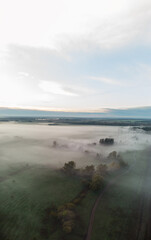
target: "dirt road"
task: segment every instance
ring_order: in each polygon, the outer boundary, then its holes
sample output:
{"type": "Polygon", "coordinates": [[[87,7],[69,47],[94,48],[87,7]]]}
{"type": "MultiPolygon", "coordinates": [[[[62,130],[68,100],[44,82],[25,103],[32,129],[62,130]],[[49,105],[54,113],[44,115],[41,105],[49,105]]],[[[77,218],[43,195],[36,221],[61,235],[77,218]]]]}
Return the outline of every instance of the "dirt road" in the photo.
{"type": "MultiPolygon", "coordinates": [[[[142,185],[142,190],[140,194],[140,198],[139,205],[137,210],[136,225],[135,229],[133,229],[133,236],[134,236],[133,240],[151,240],[151,149],[147,149],[147,163],[145,171],[143,177],[144,177],[142,185]]],[[[94,222],[95,214],[98,206],[105,192],[110,189],[111,186],[115,183],[124,175],[130,171],[135,165],[136,159],[135,160],[133,166],[118,176],[113,179],[106,187],[103,192],[101,192],[96,201],[91,212],[91,213],[87,234],[85,240],[91,240],[91,236],[94,222]]]]}
{"type": "Polygon", "coordinates": [[[114,184],[118,181],[120,177],[121,177],[127,173],[132,169],[130,168],[127,169],[123,172],[117,176],[112,180],[109,183],[105,188],[100,194],[95,202],[95,203],[91,212],[91,214],[89,224],[87,233],[86,238],[85,240],[89,240],[91,239],[91,235],[94,221],[95,214],[98,206],[105,192],[114,184]]]}

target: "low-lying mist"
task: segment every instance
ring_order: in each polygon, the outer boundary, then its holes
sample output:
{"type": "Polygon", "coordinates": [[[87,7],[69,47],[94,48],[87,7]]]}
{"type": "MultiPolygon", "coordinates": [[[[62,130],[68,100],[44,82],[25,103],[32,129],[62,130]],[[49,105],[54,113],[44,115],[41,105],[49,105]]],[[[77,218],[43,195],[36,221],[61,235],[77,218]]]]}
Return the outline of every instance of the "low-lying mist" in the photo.
{"type": "MultiPolygon", "coordinates": [[[[150,193],[150,171],[147,173],[146,168],[150,169],[150,148],[147,149],[151,140],[151,135],[136,128],[135,130],[129,127],[89,126],[49,126],[45,124],[8,122],[10,123],[0,123],[0,207],[0,236],[4,239],[18,240],[33,239],[48,239],[47,237],[43,236],[43,229],[46,230],[48,225],[48,233],[53,224],[49,221],[47,225],[44,217],[46,210],[50,208],[54,203],[59,206],[65,203],[69,202],[77,196],[85,186],[83,186],[85,176],[79,174],[87,174],[85,166],[93,164],[89,169],[99,170],[97,166],[106,163],[104,168],[114,174],[114,170],[119,170],[118,173],[124,173],[121,178],[120,185],[116,184],[115,192],[111,193],[109,188],[110,199],[120,204],[121,196],[123,196],[122,205],[127,207],[122,209],[128,213],[127,209],[137,202],[138,196],[143,188],[143,192],[150,193]],[[61,171],[55,170],[63,167],[65,162],[75,161],[77,175],[71,175],[61,171]],[[99,139],[114,138],[114,144],[106,145],[99,143],[99,139]],[[106,156],[114,154],[115,161],[106,156]],[[83,167],[84,169],[77,169],[83,167]]],[[[91,208],[96,196],[91,189],[84,200],[86,205],[82,202],[78,219],[85,217],[85,211],[88,219],[91,208]]],[[[87,220],[82,223],[82,233],[86,233],[87,225],[87,220]],[[86,226],[85,230],[83,230],[83,226],[86,226]]],[[[108,174],[105,180],[109,180],[112,174],[108,174]]],[[[117,209],[111,210],[111,215],[117,212],[117,209]]],[[[90,182],[94,178],[90,175],[90,182]]],[[[51,235],[50,239],[57,239],[51,235]]],[[[146,193],[146,199],[150,199],[146,193]]],[[[103,221],[107,218],[105,214],[103,221]]],[[[102,210],[101,212],[101,222],[102,220],[102,210]]],[[[79,229],[79,221],[77,225],[79,229]]],[[[130,216],[129,219],[134,218],[130,216]]]]}
{"type": "Polygon", "coordinates": [[[65,162],[71,161],[75,161],[78,167],[80,167],[91,164],[97,165],[105,157],[112,151],[123,152],[130,150],[138,150],[147,147],[151,141],[151,135],[139,130],[134,130],[129,127],[98,126],[50,126],[42,124],[32,124],[10,123],[0,123],[0,170],[4,175],[6,171],[19,166],[29,166],[39,164],[45,167],[51,167],[55,168],[62,167],[65,162]],[[113,137],[115,142],[114,145],[105,146],[99,144],[100,138],[105,138],[107,137],[113,137]]]}

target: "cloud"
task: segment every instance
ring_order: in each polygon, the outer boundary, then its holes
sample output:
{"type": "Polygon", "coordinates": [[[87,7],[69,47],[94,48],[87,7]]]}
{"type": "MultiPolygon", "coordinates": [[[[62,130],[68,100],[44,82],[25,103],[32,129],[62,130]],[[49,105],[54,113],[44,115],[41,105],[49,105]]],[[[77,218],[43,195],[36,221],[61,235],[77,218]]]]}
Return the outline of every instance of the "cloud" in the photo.
{"type": "Polygon", "coordinates": [[[114,14],[106,15],[102,17],[98,15],[95,20],[95,18],[91,19],[90,25],[88,29],[80,33],[68,33],[60,34],[56,35],[56,43],[61,46],[63,50],[67,49],[73,51],[79,50],[88,51],[92,51],[100,49],[101,50],[107,50],[118,49],[126,46],[131,44],[140,45],[149,44],[150,46],[151,34],[150,24],[151,20],[151,3],[148,0],[144,1],[140,1],[133,5],[128,4],[129,8],[124,11],[122,8],[118,14],[114,14]]]}
{"type": "Polygon", "coordinates": [[[38,47],[43,47],[60,51],[70,51],[81,50],[88,51],[98,49],[105,50],[119,48],[131,44],[150,44],[151,36],[150,21],[151,23],[151,5],[150,0],[111,0],[102,1],[98,0],[85,0],[81,1],[61,0],[53,1],[45,0],[44,2],[41,0],[28,0],[24,1],[16,0],[13,1],[9,0],[2,0],[0,12],[1,18],[0,24],[1,34],[0,44],[11,44],[24,45],[38,47]]]}
{"type": "Polygon", "coordinates": [[[21,77],[28,77],[29,75],[29,73],[25,72],[18,72],[18,76],[21,77]]]}
{"type": "Polygon", "coordinates": [[[135,48],[131,47],[121,51],[105,53],[98,52],[93,54],[89,53],[81,52],[77,54],[72,53],[72,61],[69,61],[61,56],[57,51],[53,51],[48,48],[39,48],[24,46],[11,45],[8,50],[3,63],[1,63],[0,78],[0,102],[1,106],[17,106],[58,109],[91,109],[116,107],[150,105],[150,99],[150,48],[135,48]]]}
{"type": "Polygon", "coordinates": [[[122,85],[121,82],[120,82],[116,80],[111,78],[101,77],[89,76],[88,78],[92,80],[99,81],[107,84],[118,85],[122,85]]]}
{"type": "Polygon", "coordinates": [[[40,81],[39,86],[44,92],[50,93],[58,95],[73,96],[78,96],[77,94],[71,91],[69,91],[71,90],[67,88],[67,89],[60,85],[59,83],[50,81],[47,81],[43,80],[45,81],[40,81]]]}

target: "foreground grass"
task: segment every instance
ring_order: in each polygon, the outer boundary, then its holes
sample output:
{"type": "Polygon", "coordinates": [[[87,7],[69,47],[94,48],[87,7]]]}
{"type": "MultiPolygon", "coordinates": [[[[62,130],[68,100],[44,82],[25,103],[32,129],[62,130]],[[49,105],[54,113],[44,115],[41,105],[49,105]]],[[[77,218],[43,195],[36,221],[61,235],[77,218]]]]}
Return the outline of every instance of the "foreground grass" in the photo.
{"type": "MultiPolygon", "coordinates": [[[[42,218],[43,220],[45,209],[53,204],[60,205],[65,203],[69,201],[74,198],[76,194],[80,191],[82,187],[81,183],[78,179],[71,177],[65,176],[58,172],[52,171],[50,169],[34,167],[30,169],[14,176],[10,176],[7,180],[0,183],[0,239],[5,240],[23,240],[42,239],[46,238],[41,234],[41,230],[43,227],[42,218]]],[[[49,239],[59,239],[59,237],[57,236],[49,239]]],[[[50,226],[51,229],[51,223],[50,226]]]]}

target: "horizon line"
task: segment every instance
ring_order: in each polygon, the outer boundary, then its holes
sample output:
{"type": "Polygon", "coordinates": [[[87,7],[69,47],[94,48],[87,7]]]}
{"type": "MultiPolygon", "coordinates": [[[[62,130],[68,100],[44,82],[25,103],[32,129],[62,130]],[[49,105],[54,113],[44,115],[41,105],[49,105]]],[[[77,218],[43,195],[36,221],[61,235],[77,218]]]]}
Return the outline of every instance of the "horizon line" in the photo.
{"type": "Polygon", "coordinates": [[[37,107],[39,108],[31,107],[18,107],[4,106],[0,106],[0,109],[17,110],[22,110],[33,111],[50,112],[55,112],[72,113],[107,113],[113,110],[123,110],[144,109],[151,108],[151,105],[147,106],[146,105],[144,106],[133,106],[119,107],[115,108],[109,107],[97,109],[91,110],[93,109],[68,109],[60,108],[62,109],[56,108],[45,108],[37,107]]]}

